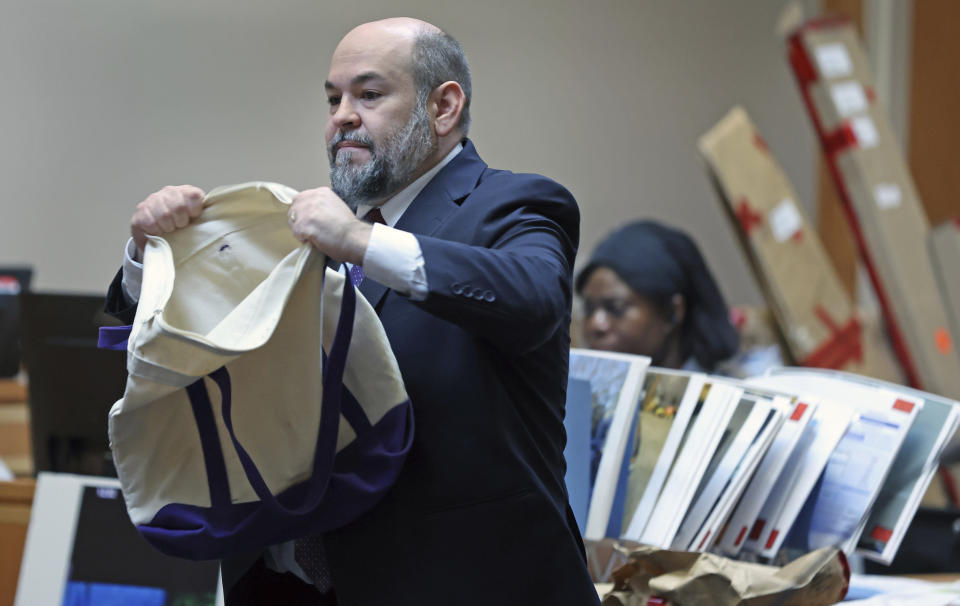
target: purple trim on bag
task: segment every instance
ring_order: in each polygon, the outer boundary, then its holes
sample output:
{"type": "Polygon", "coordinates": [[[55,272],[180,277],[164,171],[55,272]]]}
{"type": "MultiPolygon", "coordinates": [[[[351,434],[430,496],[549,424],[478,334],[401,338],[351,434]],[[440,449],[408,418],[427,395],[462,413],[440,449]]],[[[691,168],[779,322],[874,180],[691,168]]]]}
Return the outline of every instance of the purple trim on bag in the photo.
{"type": "Polygon", "coordinates": [[[350,424],[356,434],[360,434],[370,430],[371,425],[362,407],[350,391],[344,388],[341,401],[341,413],[346,421],[350,424]]]}
{"type": "MultiPolygon", "coordinates": [[[[341,414],[354,430],[358,434],[369,429],[371,425],[362,407],[350,391],[346,389],[342,392],[341,401],[341,414]]],[[[327,364],[327,355],[322,351],[322,362],[325,368],[327,364]]]]}
{"type": "Polygon", "coordinates": [[[228,477],[221,444],[215,421],[211,402],[203,378],[186,387],[194,417],[200,437],[200,441],[209,488],[211,505],[215,508],[230,505],[230,494],[228,477]]]}
{"type": "MultiPolygon", "coordinates": [[[[157,549],[169,555],[195,560],[214,559],[259,548],[266,545],[329,531],[351,522],[374,507],[397,479],[412,443],[414,427],[412,407],[408,399],[392,409],[377,423],[337,454],[333,472],[324,498],[314,510],[297,515],[278,517],[276,513],[259,502],[235,503],[223,508],[208,508],[176,504],[164,506],[148,524],[138,526],[138,531],[157,549]]],[[[308,481],[296,485],[275,496],[286,508],[292,508],[305,499],[310,487],[308,481]]]]}
{"type": "Polygon", "coordinates": [[[412,443],[414,427],[412,407],[408,399],[394,407],[375,425],[371,425],[359,402],[343,385],[342,378],[351,339],[355,312],[356,296],[353,285],[345,280],[339,318],[329,357],[323,360],[323,391],[321,417],[311,478],[276,495],[270,492],[252,459],[237,439],[233,429],[231,383],[226,367],[209,374],[221,391],[221,414],[245,473],[260,501],[231,504],[223,459],[206,385],[202,379],[192,384],[188,389],[201,438],[211,493],[211,507],[207,508],[174,503],[161,508],[150,524],[137,526],[144,537],[159,550],[170,555],[192,559],[213,559],[298,537],[320,533],[349,523],[374,506],[397,478],[412,443]],[[357,438],[337,454],[336,448],[341,412],[353,428],[357,438]]]}
{"type": "MultiPolygon", "coordinates": [[[[330,356],[325,358],[326,363],[323,369],[323,391],[319,427],[315,450],[314,463],[308,490],[303,502],[291,508],[277,500],[266,484],[255,463],[236,436],[232,420],[232,388],[229,375],[225,367],[221,367],[208,375],[221,390],[221,415],[245,474],[256,494],[266,506],[283,515],[299,515],[314,509],[323,497],[334,463],[339,424],[343,374],[352,333],[356,299],[354,289],[345,285],[341,302],[340,315],[332,344],[330,356]]],[[[212,407],[203,380],[193,383],[188,393],[194,410],[212,407]]],[[[215,425],[200,426],[201,444],[214,442],[220,444],[215,425]]],[[[215,489],[213,483],[222,484],[221,478],[215,476],[207,478],[211,485],[211,494],[215,489]]]]}
{"type": "Polygon", "coordinates": [[[125,326],[108,326],[100,327],[98,333],[98,343],[97,347],[100,349],[117,350],[127,350],[127,341],[132,328],[131,324],[125,326]]]}

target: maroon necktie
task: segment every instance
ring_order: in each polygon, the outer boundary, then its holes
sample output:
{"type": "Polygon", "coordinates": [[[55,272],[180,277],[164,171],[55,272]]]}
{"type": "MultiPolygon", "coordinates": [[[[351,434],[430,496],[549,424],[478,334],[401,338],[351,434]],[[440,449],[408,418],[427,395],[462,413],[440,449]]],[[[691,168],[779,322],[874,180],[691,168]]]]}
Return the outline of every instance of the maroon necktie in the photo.
{"type": "Polygon", "coordinates": [[[370,223],[377,223],[386,225],[386,222],[379,207],[375,207],[368,211],[364,216],[363,220],[370,223]]]}
{"type": "Polygon", "coordinates": [[[315,588],[321,593],[328,593],[332,587],[332,581],[321,536],[312,536],[296,539],[294,545],[294,559],[310,579],[315,588]]]}
{"type": "MultiPolygon", "coordinates": [[[[374,207],[364,215],[363,220],[369,223],[378,223],[386,225],[386,223],[379,207],[374,207]]],[[[364,273],[362,269],[359,265],[353,265],[350,269],[350,277],[351,281],[355,287],[359,287],[364,278],[364,273]]]]}

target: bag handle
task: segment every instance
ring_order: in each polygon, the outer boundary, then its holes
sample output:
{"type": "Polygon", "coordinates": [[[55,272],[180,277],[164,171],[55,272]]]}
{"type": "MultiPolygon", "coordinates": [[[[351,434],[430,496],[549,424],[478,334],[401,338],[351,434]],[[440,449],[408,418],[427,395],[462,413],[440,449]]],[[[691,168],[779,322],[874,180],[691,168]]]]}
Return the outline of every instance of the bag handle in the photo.
{"type": "MultiPolygon", "coordinates": [[[[233,427],[231,411],[231,383],[226,368],[222,367],[208,375],[218,386],[221,392],[221,412],[223,420],[248,481],[262,502],[276,511],[289,516],[299,516],[313,511],[323,498],[333,472],[341,411],[342,381],[353,330],[356,302],[355,288],[348,276],[345,281],[337,327],[326,362],[323,367],[323,393],[321,403],[321,413],[313,466],[313,472],[308,482],[307,491],[299,505],[289,507],[280,502],[270,490],[249,454],[239,441],[233,427]]],[[[321,279],[321,314],[326,271],[321,279]]]]}

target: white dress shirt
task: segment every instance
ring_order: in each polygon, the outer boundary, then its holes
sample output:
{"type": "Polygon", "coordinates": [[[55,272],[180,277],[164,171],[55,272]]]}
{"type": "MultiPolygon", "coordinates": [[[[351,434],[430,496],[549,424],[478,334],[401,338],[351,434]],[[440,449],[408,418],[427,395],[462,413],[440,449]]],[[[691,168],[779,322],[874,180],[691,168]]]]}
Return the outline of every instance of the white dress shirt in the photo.
{"type": "MultiPolygon", "coordinates": [[[[419,243],[414,235],[394,228],[401,217],[414,200],[441,169],[462,151],[462,144],[458,144],[443,160],[380,206],[386,225],[375,224],[362,264],[365,276],[417,301],[426,299],[428,287],[423,258],[419,243]]],[[[357,210],[357,217],[364,217],[373,207],[369,205],[360,205],[357,210]]]]}

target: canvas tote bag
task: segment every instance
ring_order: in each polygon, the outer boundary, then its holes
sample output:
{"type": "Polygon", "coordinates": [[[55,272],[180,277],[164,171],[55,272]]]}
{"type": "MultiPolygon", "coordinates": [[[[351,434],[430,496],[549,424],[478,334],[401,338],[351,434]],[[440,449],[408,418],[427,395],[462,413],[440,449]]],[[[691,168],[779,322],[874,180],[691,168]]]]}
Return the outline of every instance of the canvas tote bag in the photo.
{"type": "Polygon", "coordinates": [[[273,183],[250,183],[215,189],[205,198],[203,214],[187,227],[162,237],[150,237],[144,255],[142,289],[134,322],[127,332],[101,333],[102,346],[120,348],[126,342],[129,377],[123,397],[109,411],[110,444],[129,515],[143,536],[164,553],[194,559],[218,558],[342,526],[374,506],[397,477],[413,437],[412,409],[391,349],[375,312],[340,273],[325,268],[325,259],[310,246],[296,241],[287,225],[287,211],[295,190],[273,183]]]}

